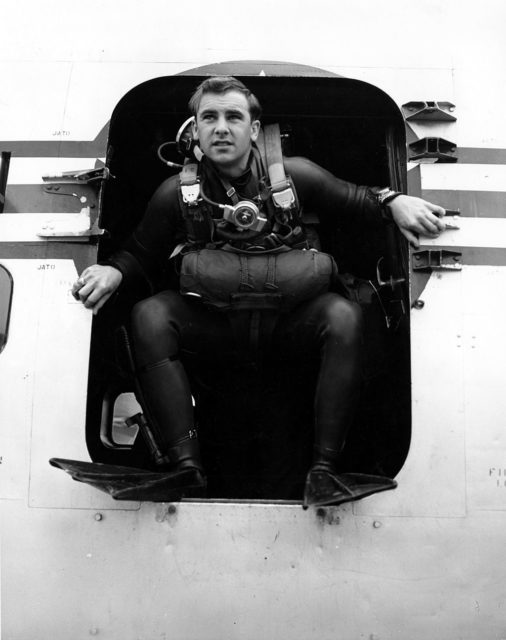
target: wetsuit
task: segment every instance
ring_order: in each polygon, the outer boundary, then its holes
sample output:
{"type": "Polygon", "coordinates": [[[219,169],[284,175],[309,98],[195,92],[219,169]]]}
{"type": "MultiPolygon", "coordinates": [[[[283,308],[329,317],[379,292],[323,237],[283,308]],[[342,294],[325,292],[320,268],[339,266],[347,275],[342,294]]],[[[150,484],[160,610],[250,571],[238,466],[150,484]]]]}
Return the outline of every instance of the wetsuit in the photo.
{"type": "MultiPolygon", "coordinates": [[[[161,452],[159,464],[168,465],[179,462],[176,444],[184,441],[193,430],[193,411],[189,382],[180,354],[193,354],[216,361],[236,361],[244,355],[236,339],[226,314],[208,309],[198,300],[182,296],[174,290],[165,290],[137,304],[132,313],[131,330],[138,381],[142,391],[144,406],[161,452]]],[[[361,353],[362,341],[360,308],[337,293],[326,293],[300,305],[288,313],[279,315],[274,326],[270,325],[272,347],[280,356],[297,353],[299,357],[319,355],[320,363],[314,403],[315,429],[315,461],[335,463],[342,448],[353,413],[361,376],[361,353]]],[[[122,288],[141,280],[154,281],[161,270],[165,269],[170,255],[178,244],[188,239],[179,199],[179,178],[175,176],[163,182],[151,199],[144,218],[122,251],[113,255],[109,262],[123,273],[122,288]]],[[[292,178],[300,203],[305,210],[316,213],[324,224],[338,226],[343,229],[361,227],[378,228],[383,225],[382,214],[373,190],[342,181],[309,160],[302,158],[285,158],[286,173],[292,178]]],[[[209,196],[215,201],[225,203],[229,200],[212,168],[204,164],[202,170],[209,196]]],[[[231,182],[241,198],[252,198],[259,194],[255,176],[249,171],[231,182]]]]}

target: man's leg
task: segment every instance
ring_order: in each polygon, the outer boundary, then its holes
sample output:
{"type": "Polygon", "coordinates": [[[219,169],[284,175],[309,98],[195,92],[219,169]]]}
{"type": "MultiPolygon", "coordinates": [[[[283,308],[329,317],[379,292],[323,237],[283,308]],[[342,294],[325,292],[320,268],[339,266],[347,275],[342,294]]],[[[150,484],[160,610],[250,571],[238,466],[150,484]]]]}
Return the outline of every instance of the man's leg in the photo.
{"type": "Polygon", "coordinates": [[[209,311],[197,301],[187,299],[172,291],[166,291],[138,303],[132,311],[131,330],[137,381],[140,388],[141,400],[159,453],[156,462],[160,469],[175,471],[193,469],[202,474],[199,446],[195,428],[190,384],[179,354],[184,350],[202,354],[209,353],[226,339],[228,326],[225,317],[209,311]]]}
{"type": "Polygon", "coordinates": [[[326,478],[326,474],[335,474],[348,431],[352,422],[360,390],[362,375],[362,314],[359,306],[334,293],[328,293],[302,305],[279,323],[274,336],[274,343],[279,345],[286,357],[295,358],[301,362],[312,356],[319,356],[320,362],[314,401],[315,433],[313,462],[309,476],[326,486],[314,487],[317,492],[332,491],[333,483],[326,478]]]}

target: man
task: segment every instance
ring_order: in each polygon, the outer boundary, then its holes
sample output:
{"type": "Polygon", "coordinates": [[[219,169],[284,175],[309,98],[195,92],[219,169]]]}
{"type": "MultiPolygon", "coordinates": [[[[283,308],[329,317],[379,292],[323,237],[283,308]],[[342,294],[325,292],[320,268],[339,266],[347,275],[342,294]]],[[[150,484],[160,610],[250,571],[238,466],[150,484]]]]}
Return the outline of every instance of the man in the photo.
{"type": "MultiPolygon", "coordinates": [[[[179,175],[166,180],[153,195],[144,218],[124,249],[111,257],[108,264],[87,267],[73,287],[74,295],[96,314],[119,286],[126,287],[140,279],[151,281],[171,254],[207,247],[210,269],[217,251],[224,249],[238,255],[261,255],[297,251],[298,260],[325,256],[308,255],[311,248],[295,206],[280,212],[265,193],[266,166],[254,144],[260,135],[260,106],[255,96],[238,80],[229,76],[205,79],[188,103],[194,116],[193,137],[204,155],[198,169],[199,196],[185,196],[179,175]],[[261,224],[254,233],[237,228],[224,214],[237,200],[256,203],[261,224]]],[[[158,452],[156,462],[158,469],[173,480],[173,486],[185,495],[206,487],[195,427],[190,386],[180,354],[193,353],[225,361],[237,361],[241,356],[241,332],[236,330],[241,313],[214,310],[197,298],[167,289],[137,304],[132,312],[131,333],[139,392],[158,452]]],[[[343,502],[351,493],[338,472],[339,459],[353,415],[361,377],[361,317],[360,308],[333,290],[330,282],[328,289],[275,314],[269,329],[273,343],[280,354],[296,351],[320,355],[320,364],[314,403],[315,438],[313,462],[307,477],[304,505],[343,502]]],[[[384,214],[389,214],[412,245],[418,247],[418,235],[437,236],[444,228],[442,208],[414,197],[357,186],[340,180],[305,158],[284,158],[284,166],[293,183],[294,198],[318,213],[323,221],[339,222],[340,227],[366,226],[381,227],[384,214]]],[[[380,487],[379,478],[365,478],[366,487],[380,487]]],[[[396,484],[386,480],[382,488],[392,488],[396,484]]]]}

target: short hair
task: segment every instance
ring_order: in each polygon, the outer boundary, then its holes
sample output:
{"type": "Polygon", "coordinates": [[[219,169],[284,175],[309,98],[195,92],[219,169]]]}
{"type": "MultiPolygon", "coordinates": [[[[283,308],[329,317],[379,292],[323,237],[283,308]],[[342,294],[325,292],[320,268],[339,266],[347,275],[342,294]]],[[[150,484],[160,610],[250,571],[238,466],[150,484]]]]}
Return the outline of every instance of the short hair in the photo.
{"type": "Polygon", "coordinates": [[[235,91],[239,92],[245,96],[248,103],[250,116],[252,121],[259,119],[262,111],[260,103],[254,94],[239,80],[232,76],[213,76],[206,79],[200,83],[189,100],[188,106],[192,115],[196,117],[202,97],[205,93],[209,93],[224,94],[230,91],[235,91]]]}

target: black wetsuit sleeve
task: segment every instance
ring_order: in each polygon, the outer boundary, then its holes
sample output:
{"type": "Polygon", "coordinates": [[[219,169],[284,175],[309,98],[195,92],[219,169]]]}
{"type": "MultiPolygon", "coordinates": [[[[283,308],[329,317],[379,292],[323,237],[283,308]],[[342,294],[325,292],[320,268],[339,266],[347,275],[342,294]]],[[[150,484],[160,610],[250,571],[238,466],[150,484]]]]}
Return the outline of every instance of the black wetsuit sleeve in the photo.
{"type": "Polygon", "coordinates": [[[177,175],[163,182],[155,192],[148,204],[144,217],[134,232],[125,243],[121,250],[113,254],[105,263],[117,268],[123,275],[122,287],[128,288],[148,285],[151,290],[155,288],[160,276],[168,267],[168,260],[175,246],[184,239],[184,226],[179,204],[179,179],[177,175]]]}
{"type": "Polygon", "coordinates": [[[285,167],[287,174],[291,176],[295,185],[298,197],[305,211],[317,214],[322,222],[329,224],[334,224],[344,229],[355,229],[361,227],[377,228],[383,225],[385,221],[381,208],[378,204],[375,192],[377,188],[357,185],[337,178],[328,171],[308,159],[299,157],[285,158],[285,167]]]}

